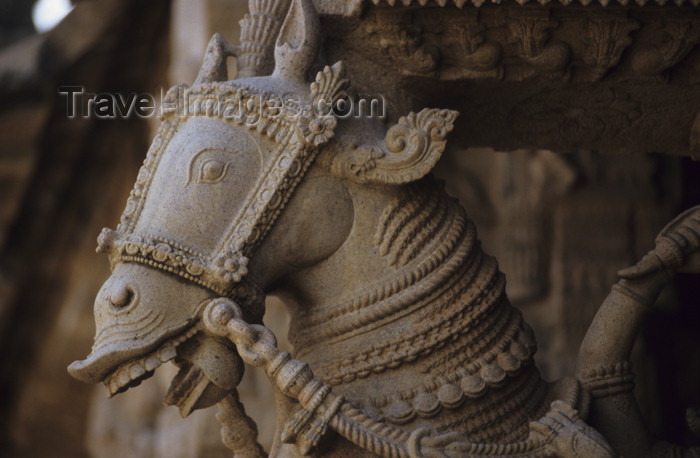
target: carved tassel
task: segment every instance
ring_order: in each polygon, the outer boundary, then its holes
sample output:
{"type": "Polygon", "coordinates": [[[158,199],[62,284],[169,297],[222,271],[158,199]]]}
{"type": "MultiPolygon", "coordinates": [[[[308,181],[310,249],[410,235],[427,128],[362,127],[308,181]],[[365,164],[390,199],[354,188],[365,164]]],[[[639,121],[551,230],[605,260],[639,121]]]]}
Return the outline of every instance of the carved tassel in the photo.
{"type": "Polygon", "coordinates": [[[323,436],[327,431],[327,423],[322,420],[323,419],[315,418],[308,426],[299,438],[297,442],[301,452],[304,455],[308,455],[311,451],[318,443],[323,436]]]}
{"type": "Polygon", "coordinates": [[[283,443],[294,443],[299,434],[306,426],[313,416],[306,408],[299,408],[294,414],[285,424],[284,430],[281,435],[281,439],[283,443]]]}
{"type": "Polygon", "coordinates": [[[238,73],[236,78],[243,78],[268,75],[272,72],[274,65],[273,52],[276,40],[286,14],[289,8],[290,0],[250,0],[249,5],[250,14],[246,14],[240,22],[241,28],[241,44],[237,62],[238,73]]]}

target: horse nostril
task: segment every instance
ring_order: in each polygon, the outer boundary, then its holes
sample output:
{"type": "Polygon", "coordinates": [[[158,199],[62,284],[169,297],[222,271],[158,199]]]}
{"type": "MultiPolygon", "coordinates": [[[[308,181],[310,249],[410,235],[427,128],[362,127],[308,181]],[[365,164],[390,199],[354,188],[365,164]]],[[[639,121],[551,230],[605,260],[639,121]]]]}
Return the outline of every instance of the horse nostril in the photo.
{"type": "Polygon", "coordinates": [[[115,307],[119,308],[123,308],[130,304],[132,300],[134,294],[132,290],[128,287],[122,287],[115,291],[110,294],[109,299],[110,303],[115,307]]]}

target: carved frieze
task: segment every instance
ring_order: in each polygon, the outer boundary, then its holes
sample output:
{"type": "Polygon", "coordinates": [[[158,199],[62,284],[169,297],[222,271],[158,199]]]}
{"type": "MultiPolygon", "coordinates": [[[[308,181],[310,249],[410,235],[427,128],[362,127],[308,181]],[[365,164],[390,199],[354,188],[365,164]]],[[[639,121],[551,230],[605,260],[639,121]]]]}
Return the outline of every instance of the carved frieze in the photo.
{"type": "MultiPolygon", "coordinates": [[[[501,0],[371,0],[374,5],[405,6],[441,6],[439,7],[454,6],[460,8],[471,5],[478,7],[488,3],[499,4],[501,0]]],[[[631,0],[598,0],[595,2],[592,0],[516,0],[518,4],[523,5],[530,3],[538,3],[543,6],[553,3],[559,3],[564,6],[578,3],[584,6],[592,5],[598,3],[602,6],[607,6],[613,2],[623,6],[631,5],[631,0]]],[[[669,0],[635,0],[635,3],[640,6],[653,6],[657,5],[664,6],[669,0]]],[[[330,9],[330,0],[314,0],[317,6],[322,14],[330,9]]],[[[680,6],[685,4],[700,5],[699,0],[673,0],[674,4],[680,6]]],[[[351,14],[357,13],[358,7],[362,2],[358,0],[352,2],[357,5],[354,10],[347,11],[351,14]]],[[[370,0],[364,0],[368,4],[370,0]]]]}
{"type": "Polygon", "coordinates": [[[346,20],[333,15],[324,18],[329,39],[326,52],[334,58],[343,58],[358,87],[379,92],[392,112],[416,111],[436,100],[463,113],[456,126],[463,146],[491,147],[505,151],[525,147],[569,151],[582,147],[608,152],[666,152],[689,155],[688,131],[700,105],[700,51],[697,46],[700,27],[700,10],[688,3],[660,8],[643,2],[623,7],[587,2],[585,8],[553,2],[545,5],[505,3],[497,5],[446,2],[440,9],[437,2],[395,2],[391,5],[383,1],[376,4],[365,1],[362,15],[346,20]],[[534,131],[526,113],[537,113],[534,131]],[[383,85],[388,78],[397,84],[383,85]]]}
{"type": "MultiPolygon", "coordinates": [[[[343,46],[362,48],[365,55],[402,64],[408,68],[398,67],[405,76],[416,75],[436,77],[440,80],[501,79],[518,81],[557,72],[567,74],[573,69],[573,81],[594,81],[611,78],[610,71],[620,66],[622,72],[611,79],[644,80],[650,75],[664,72],[686,59],[698,40],[697,23],[700,19],[700,11],[690,6],[659,14],[651,9],[608,9],[601,7],[580,10],[551,6],[535,8],[512,5],[436,9],[432,8],[421,10],[402,8],[398,2],[394,8],[370,8],[358,22],[338,23],[339,27],[330,31],[344,35],[343,46]],[[530,68],[522,69],[524,61],[530,68]],[[448,10],[447,17],[439,15],[448,10]]],[[[694,69],[688,76],[697,82],[699,75],[694,69]]]]}

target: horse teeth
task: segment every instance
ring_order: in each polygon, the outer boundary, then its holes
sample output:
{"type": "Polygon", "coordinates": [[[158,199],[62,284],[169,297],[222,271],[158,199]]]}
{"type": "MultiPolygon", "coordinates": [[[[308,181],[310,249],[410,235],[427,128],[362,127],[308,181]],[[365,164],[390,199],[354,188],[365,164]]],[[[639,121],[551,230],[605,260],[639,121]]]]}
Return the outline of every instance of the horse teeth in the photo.
{"type": "Polygon", "coordinates": [[[145,368],[138,362],[136,362],[131,366],[129,370],[129,374],[132,380],[135,380],[144,375],[146,372],[145,368]]]}
{"type": "Polygon", "coordinates": [[[128,369],[122,369],[118,375],[118,384],[119,388],[120,388],[128,384],[131,380],[131,378],[128,372],[128,369]]]}
{"type": "Polygon", "coordinates": [[[174,346],[169,344],[167,344],[161,348],[158,353],[158,355],[161,361],[166,362],[174,358],[177,354],[174,346]]]}
{"type": "Polygon", "coordinates": [[[170,340],[165,343],[156,351],[131,362],[123,364],[119,367],[111,374],[105,378],[104,383],[108,393],[108,397],[111,397],[124,389],[127,385],[134,386],[138,385],[147,373],[151,373],[161,365],[177,356],[177,346],[191,337],[198,332],[196,328],[191,328],[186,332],[177,337],[170,340]]]}
{"type": "Polygon", "coordinates": [[[146,371],[152,371],[159,367],[162,363],[160,359],[159,359],[157,355],[151,355],[146,359],[145,363],[145,367],[146,371]]]}
{"type": "Polygon", "coordinates": [[[108,389],[109,397],[110,397],[114,396],[118,389],[119,389],[118,382],[116,378],[117,377],[111,377],[109,381],[108,389]]]}
{"type": "Polygon", "coordinates": [[[172,341],[175,347],[182,343],[191,337],[197,332],[197,328],[191,328],[186,332],[177,337],[172,341]]]}

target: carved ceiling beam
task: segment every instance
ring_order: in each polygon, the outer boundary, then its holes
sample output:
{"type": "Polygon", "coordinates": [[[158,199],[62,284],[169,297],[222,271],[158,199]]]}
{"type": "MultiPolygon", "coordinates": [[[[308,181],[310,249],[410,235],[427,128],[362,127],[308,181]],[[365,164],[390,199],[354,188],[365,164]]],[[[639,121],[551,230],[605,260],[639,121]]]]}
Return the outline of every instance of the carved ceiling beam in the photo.
{"type": "MultiPolygon", "coordinates": [[[[479,7],[486,5],[499,5],[506,2],[502,0],[347,0],[340,2],[333,0],[312,0],[317,10],[322,15],[332,15],[353,16],[361,14],[364,8],[368,5],[395,7],[412,7],[416,8],[429,7],[455,7],[460,8],[472,6],[479,7]]],[[[606,6],[643,6],[647,7],[660,6],[680,6],[689,5],[696,6],[700,5],[700,0],[576,0],[514,0],[518,5],[563,6],[606,6]]]]}
{"type": "Polygon", "coordinates": [[[700,109],[700,11],[696,0],[658,5],[654,2],[641,0],[630,6],[614,0],[606,7],[588,1],[543,3],[531,2],[523,6],[511,1],[496,5],[484,1],[480,8],[463,1],[378,1],[350,2],[341,7],[322,0],[315,3],[324,16],[322,25],[327,36],[327,54],[331,61],[343,58],[356,86],[386,99],[389,117],[424,106],[448,106],[463,113],[455,130],[460,133],[464,146],[485,146],[503,150],[524,147],[550,148],[561,152],[589,148],[606,152],[661,152],[688,156],[691,149],[691,126],[700,109]]]}

